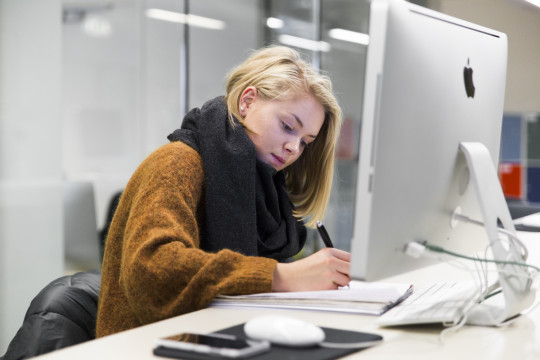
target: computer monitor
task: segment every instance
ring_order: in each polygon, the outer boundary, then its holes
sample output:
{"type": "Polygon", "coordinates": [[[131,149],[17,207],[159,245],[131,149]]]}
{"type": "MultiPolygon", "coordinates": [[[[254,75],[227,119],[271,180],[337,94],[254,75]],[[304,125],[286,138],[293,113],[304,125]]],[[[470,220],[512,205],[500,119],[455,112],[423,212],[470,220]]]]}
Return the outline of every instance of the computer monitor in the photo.
{"type": "MultiPolygon", "coordinates": [[[[356,192],[353,237],[351,244],[351,276],[355,279],[370,281],[388,277],[433,264],[434,260],[410,257],[403,252],[410,242],[423,241],[463,254],[484,251],[490,243],[497,248],[497,223],[503,222],[507,230],[515,232],[495,171],[498,161],[506,79],[507,41],[505,34],[433,11],[401,0],[372,0],[370,19],[370,41],[368,46],[356,192]],[[478,157],[469,158],[474,149],[463,147],[463,143],[484,145],[492,158],[471,169],[478,157]],[[483,226],[458,220],[457,213],[490,225],[483,226]],[[484,173],[483,167],[494,169],[488,174],[484,173]],[[478,186],[478,179],[487,184],[478,186]]],[[[529,283],[520,278],[517,285],[518,297],[527,299],[519,308],[530,304],[529,283]]]]}
{"type": "Polygon", "coordinates": [[[483,227],[467,224],[452,227],[452,213],[459,205],[463,213],[472,218],[482,218],[473,186],[460,189],[460,171],[456,169],[465,165],[458,146],[463,141],[481,142],[488,148],[493,158],[493,165],[497,164],[502,123],[507,61],[507,41],[504,34],[456,19],[404,1],[373,0],[371,8],[370,21],[370,41],[368,47],[356,193],[354,229],[351,247],[352,256],[351,273],[355,279],[376,280],[424,266],[434,262],[428,259],[415,259],[405,255],[403,249],[411,241],[423,240],[467,253],[485,248],[488,241],[483,227]],[[465,72],[472,74],[474,94],[467,91],[465,72]]]}

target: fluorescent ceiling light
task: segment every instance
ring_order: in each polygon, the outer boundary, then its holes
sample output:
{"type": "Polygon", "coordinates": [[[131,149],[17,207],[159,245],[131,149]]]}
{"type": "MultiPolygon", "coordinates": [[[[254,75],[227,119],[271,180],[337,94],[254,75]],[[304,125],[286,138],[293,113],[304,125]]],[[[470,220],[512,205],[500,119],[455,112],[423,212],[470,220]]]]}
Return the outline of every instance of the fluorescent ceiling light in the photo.
{"type": "Polygon", "coordinates": [[[336,39],[355,43],[363,45],[369,45],[369,35],[362,33],[347,30],[338,28],[333,29],[329,30],[328,34],[332,38],[336,39]]]}
{"type": "Polygon", "coordinates": [[[532,4],[537,6],[540,7],[540,0],[525,0],[532,4]]]}
{"type": "Polygon", "coordinates": [[[223,21],[191,14],[186,14],[170,11],[159,9],[147,9],[146,13],[147,17],[160,20],[178,23],[187,24],[191,26],[199,27],[209,29],[218,30],[222,30],[226,27],[226,23],[223,21]]]}
{"type": "Polygon", "coordinates": [[[314,51],[318,51],[329,52],[331,47],[329,43],[321,41],[316,41],[294,36],[288,35],[280,35],[278,39],[281,44],[287,45],[314,51]]]}
{"type": "Polygon", "coordinates": [[[106,18],[96,15],[86,17],[81,25],[82,28],[85,33],[93,37],[101,38],[106,37],[110,35],[112,31],[112,27],[110,23],[106,18]]]}
{"type": "Polygon", "coordinates": [[[283,27],[284,23],[284,21],[280,19],[272,17],[268,17],[266,23],[269,28],[278,29],[283,27]]]}

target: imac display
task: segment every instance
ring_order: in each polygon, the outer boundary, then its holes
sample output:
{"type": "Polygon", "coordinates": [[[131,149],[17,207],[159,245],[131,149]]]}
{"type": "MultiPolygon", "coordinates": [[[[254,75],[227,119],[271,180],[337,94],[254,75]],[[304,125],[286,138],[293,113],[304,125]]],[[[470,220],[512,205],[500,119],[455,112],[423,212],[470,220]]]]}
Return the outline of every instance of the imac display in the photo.
{"type": "MultiPolygon", "coordinates": [[[[497,224],[503,222],[507,230],[515,232],[496,175],[474,172],[487,165],[495,170],[498,162],[506,79],[507,41],[505,34],[433,11],[401,0],[374,0],[371,5],[370,26],[370,41],[368,48],[353,232],[351,274],[352,278],[370,281],[388,277],[433,264],[434,260],[410,257],[403,251],[411,241],[424,241],[464,254],[484,251],[497,237],[497,224]],[[482,166],[470,167],[479,157],[467,144],[480,145],[483,158],[482,166]],[[487,177],[487,185],[479,191],[476,181],[487,177]],[[459,220],[461,215],[476,220],[477,224],[459,220]]],[[[532,302],[527,283],[517,279],[518,297],[526,298],[520,309],[532,302]]]]}

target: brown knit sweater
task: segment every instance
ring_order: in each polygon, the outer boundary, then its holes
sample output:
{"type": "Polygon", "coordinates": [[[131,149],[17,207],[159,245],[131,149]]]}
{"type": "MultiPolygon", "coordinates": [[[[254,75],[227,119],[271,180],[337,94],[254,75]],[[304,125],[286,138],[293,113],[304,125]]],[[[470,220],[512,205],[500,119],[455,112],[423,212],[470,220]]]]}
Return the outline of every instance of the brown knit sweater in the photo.
{"type": "Polygon", "coordinates": [[[246,294],[271,291],[275,260],[261,257],[248,257],[229,250],[223,250],[216,253],[208,253],[199,249],[200,231],[203,219],[204,176],[201,158],[197,152],[182,142],[172,142],[154,151],[136,170],[125,189],[110,228],[104,256],[97,322],[96,336],[100,337],[200,309],[206,307],[217,294],[246,294]]]}

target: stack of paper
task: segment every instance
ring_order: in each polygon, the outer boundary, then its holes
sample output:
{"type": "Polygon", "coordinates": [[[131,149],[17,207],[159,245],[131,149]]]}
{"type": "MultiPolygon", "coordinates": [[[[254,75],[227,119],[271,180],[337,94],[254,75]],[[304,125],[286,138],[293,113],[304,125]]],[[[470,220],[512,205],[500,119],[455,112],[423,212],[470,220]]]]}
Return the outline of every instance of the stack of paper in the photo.
{"type": "Polygon", "coordinates": [[[211,303],[210,307],[248,307],[314,310],[340,312],[375,315],[380,315],[409,296],[412,292],[412,285],[352,281],[349,286],[338,290],[294,292],[278,292],[233,296],[219,296],[211,303]]]}

